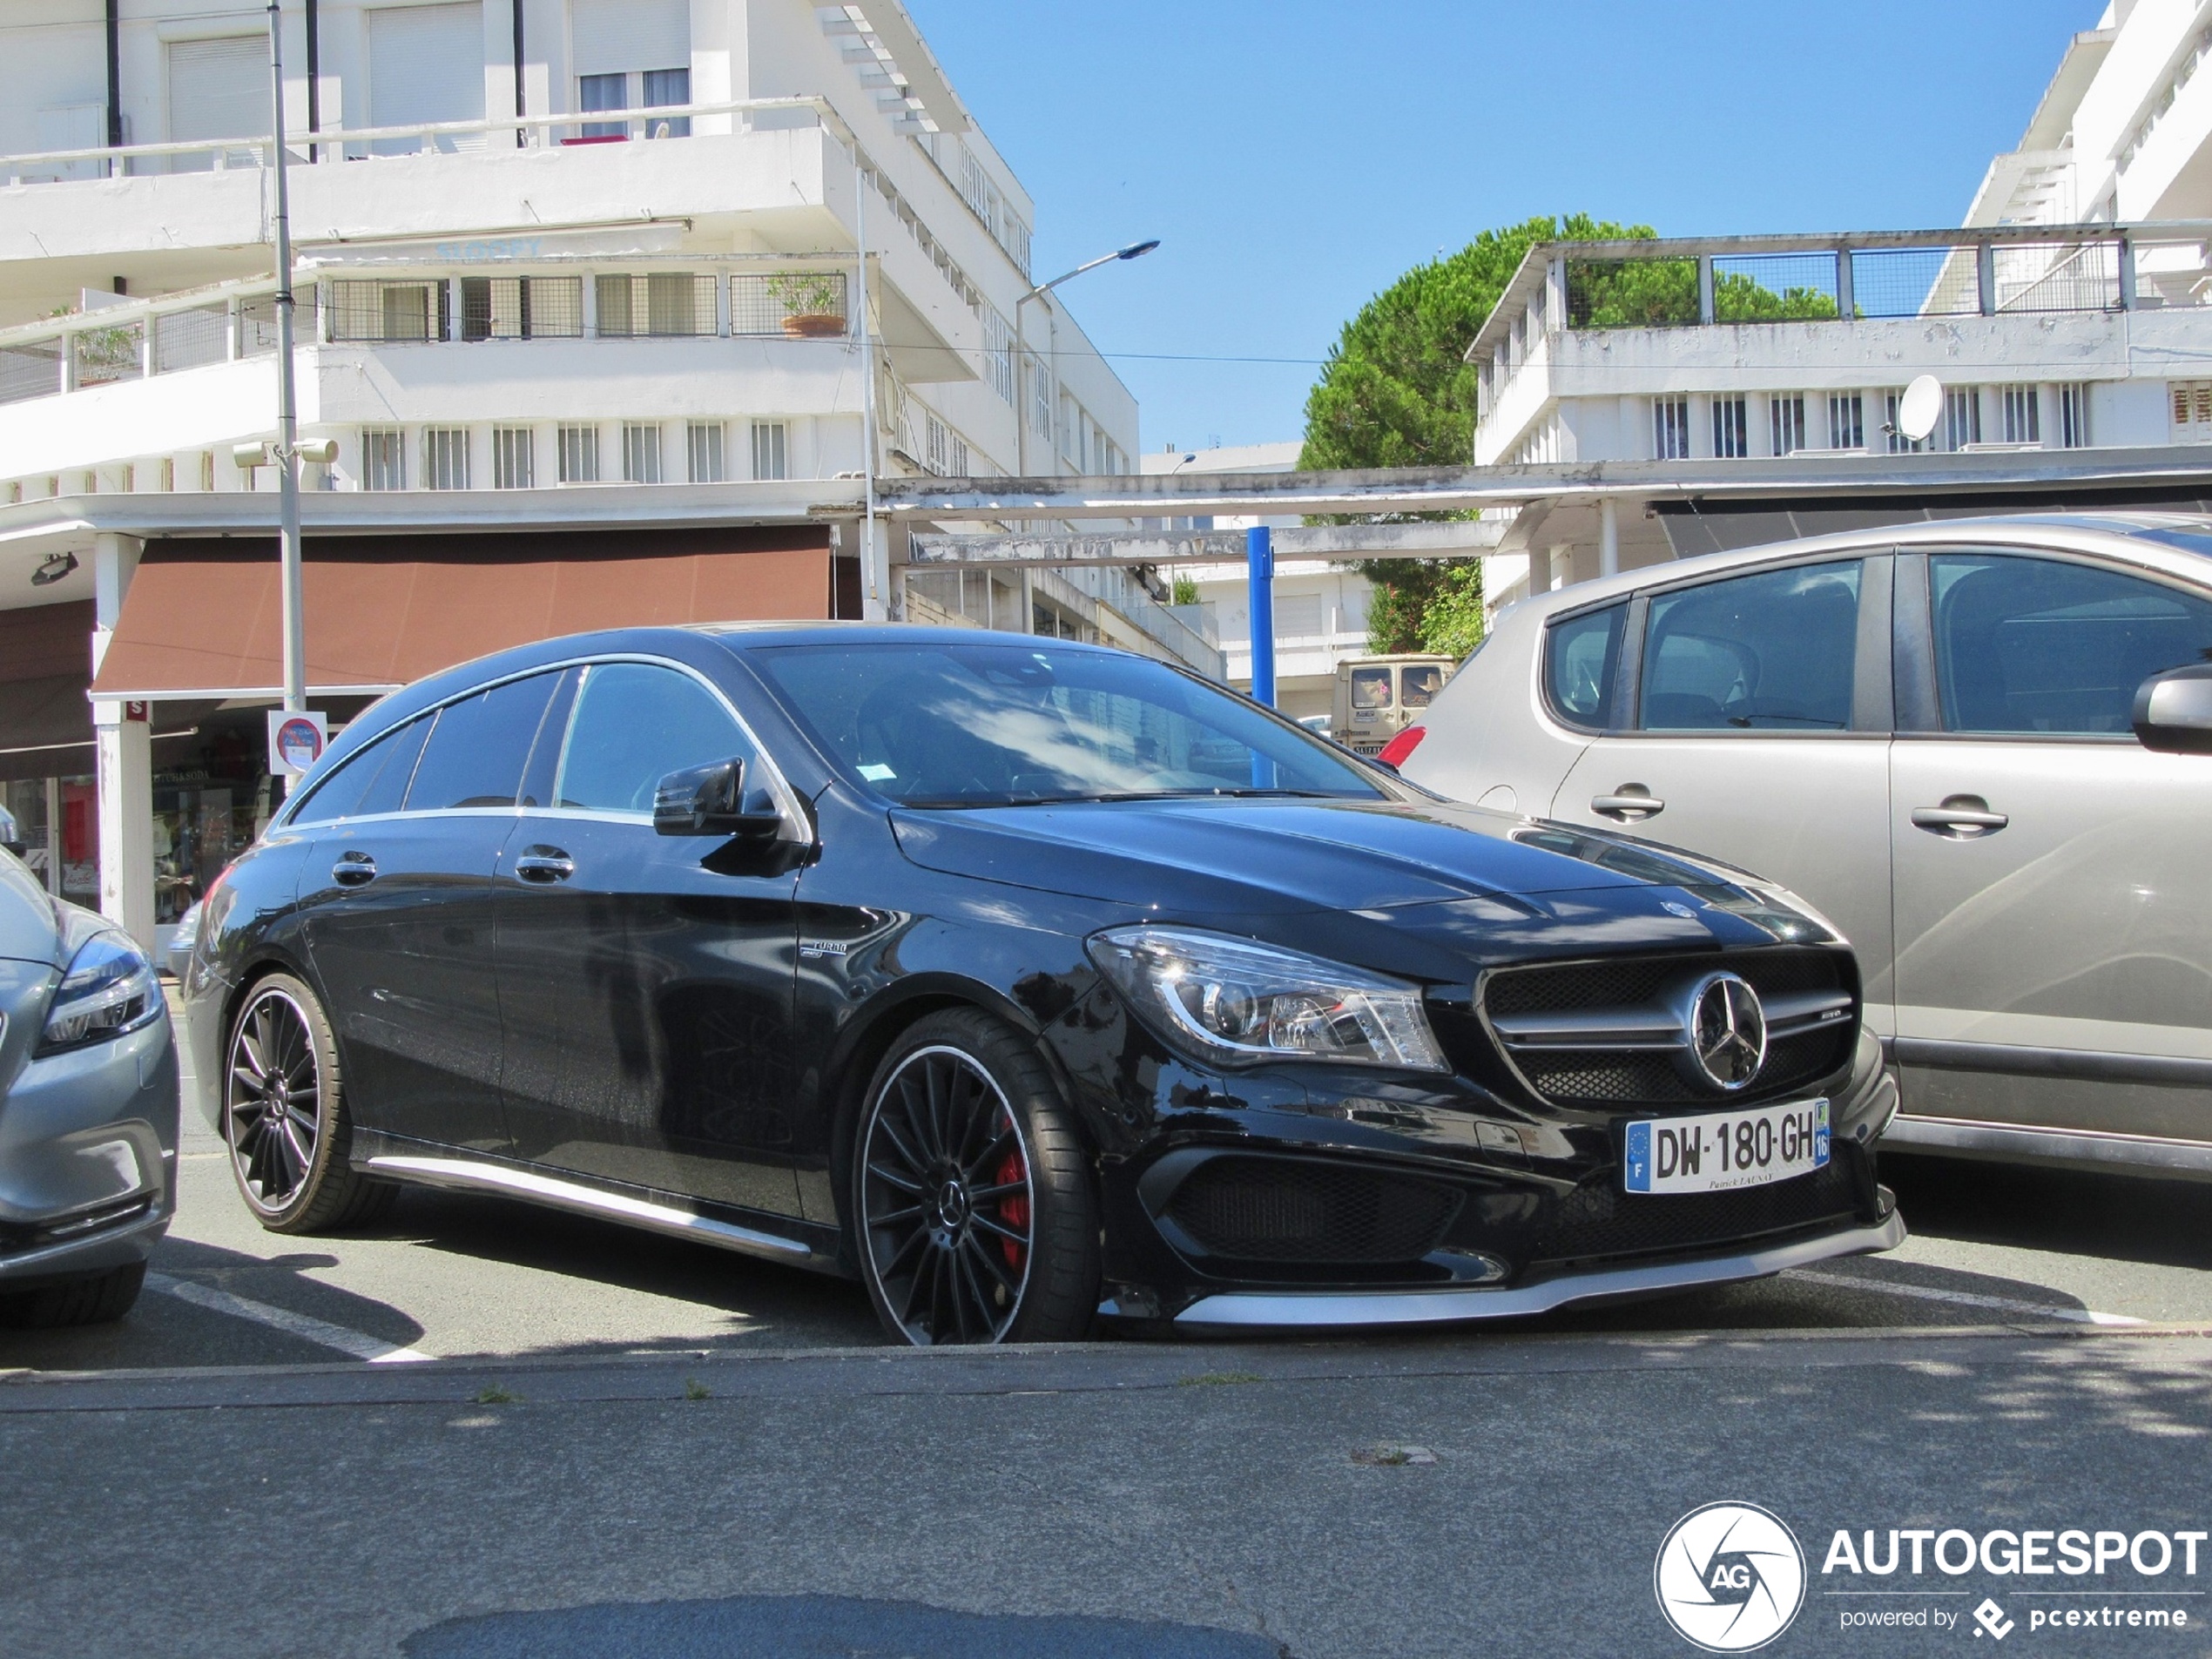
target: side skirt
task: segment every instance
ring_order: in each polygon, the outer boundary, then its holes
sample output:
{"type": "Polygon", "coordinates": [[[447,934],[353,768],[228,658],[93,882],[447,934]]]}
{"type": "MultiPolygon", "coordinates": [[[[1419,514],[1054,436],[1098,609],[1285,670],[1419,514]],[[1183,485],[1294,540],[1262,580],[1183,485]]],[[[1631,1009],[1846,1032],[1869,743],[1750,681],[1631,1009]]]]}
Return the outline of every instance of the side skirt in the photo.
{"type": "Polygon", "coordinates": [[[366,1172],[389,1179],[453,1190],[489,1192],[694,1241],[792,1266],[842,1276],[833,1238],[826,1235],[813,1243],[698,1212],[677,1196],[644,1190],[622,1191],[590,1185],[532,1168],[462,1157],[449,1153],[378,1151],[359,1165],[366,1172]]]}
{"type": "Polygon", "coordinates": [[[2174,1178],[2212,1180],[2212,1143],[2057,1128],[2026,1127],[1899,1113],[1875,1144],[1884,1150],[2075,1168],[2100,1168],[2116,1172],[2174,1178]]]}

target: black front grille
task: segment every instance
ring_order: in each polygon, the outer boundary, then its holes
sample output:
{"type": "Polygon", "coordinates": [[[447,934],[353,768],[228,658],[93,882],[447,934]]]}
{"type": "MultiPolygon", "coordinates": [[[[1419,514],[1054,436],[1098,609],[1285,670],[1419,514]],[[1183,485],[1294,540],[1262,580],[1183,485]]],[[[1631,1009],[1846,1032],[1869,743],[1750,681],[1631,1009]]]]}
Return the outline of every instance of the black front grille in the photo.
{"type": "Polygon", "coordinates": [[[0,1224],[0,1256],[20,1254],[97,1235],[139,1220],[151,1211],[155,1199],[150,1194],[111,1203],[30,1224],[0,1224]]]}
{"type": "MultiPolygon", "coordinates": [[[[1777,948],[1764,950],[1586,962],[1498,970],[1483,981],[1483,1007],[1491,1017],[1650,1007],[1696,975],[1723,970],[1741,974],[1765,1000],[1798,993],[1851,988],[1847,959],[1840,951],[1777,948]]],[[[1665,1053],[1530,1048],[1511,1056],[1523,1077],[1541,1097],[1563,1103],[1601,1105],[1733,1103],[1767,1099],[1804,1089],[1839,1070],[1849,1062],[1856,1035],[1856,1022],[1848,1021],[1773,1042],[1755,1083],[1739,1096],[1725,1097],[1687,1082],[1665,1053]]]]}
{"type": "Polygon", "coordinates": [[[1716,1246],[1852,1217],[1862,1205],[1859,1184],[1848,1149],[1838,1149],[1838,1155],[1824,1169],[1769,1185],[1720,1193],[1670,1195],[1628,1194],[1618,1190],[1618,1170],[1588,1181],[1561,1197],[1532,1258],[1540,1264],[1665,1252],[1716,1246]]]}
{"type": "Polygon", "coordinates": [[[1232,1157],[1217,1157],[1199,1168],[1177,1188],[1168,1205],[1166,1215],[1206,1251],[1222,1257],[1251,1261],[1369,1264],[1416,1262],[1433,1250],[1460,1207],[1462,1195],[1453,1187],[1419,1179],[1288,1159],[1232,1157]]]}

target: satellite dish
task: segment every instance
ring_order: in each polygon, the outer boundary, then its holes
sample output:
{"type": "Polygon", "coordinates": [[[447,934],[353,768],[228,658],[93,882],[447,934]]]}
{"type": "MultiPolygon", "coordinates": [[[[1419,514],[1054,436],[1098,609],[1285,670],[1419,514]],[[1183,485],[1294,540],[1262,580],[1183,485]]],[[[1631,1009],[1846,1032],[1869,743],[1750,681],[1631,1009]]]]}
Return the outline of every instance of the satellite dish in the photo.
{"type": "Polygon", "coordinates": [[[1900,400],[1896,418],[1896,429],[1905,438],[1915,442],[1925,441],[1933,432],[1943,410],[1944,393],[1940,381],[1934,375],[1922,374],[1910,382],[1900,400]]]}

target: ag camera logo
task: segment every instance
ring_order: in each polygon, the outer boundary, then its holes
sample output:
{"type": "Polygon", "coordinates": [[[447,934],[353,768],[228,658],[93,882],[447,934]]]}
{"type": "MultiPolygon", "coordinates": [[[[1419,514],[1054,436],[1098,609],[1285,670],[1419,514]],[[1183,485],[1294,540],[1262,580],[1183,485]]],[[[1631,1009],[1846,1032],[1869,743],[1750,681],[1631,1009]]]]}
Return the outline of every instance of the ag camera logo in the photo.
{"type": "Polygon", "coordinates": [[[1699,1649],[1716,1653],[1745,1653],[1765,1646],[1786,1631],[1804,1603],[1807,1568],[1800,1545],[1784,1522],[1762,1507],[1737,1502],[1716,1502],[1694,1510],[1676,1522],[1663,1539],[1654,1564],[1654,1590],[1661,1612],[1677,1634],[1699,1649]]]}

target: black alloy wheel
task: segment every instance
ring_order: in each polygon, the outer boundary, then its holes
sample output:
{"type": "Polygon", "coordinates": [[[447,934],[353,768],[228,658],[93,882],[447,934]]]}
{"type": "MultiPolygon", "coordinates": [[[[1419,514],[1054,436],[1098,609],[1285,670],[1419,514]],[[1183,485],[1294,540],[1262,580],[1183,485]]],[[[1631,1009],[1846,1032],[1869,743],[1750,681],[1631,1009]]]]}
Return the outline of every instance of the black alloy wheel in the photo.
{"type": "Polygon", "coordinates": [[[929,1015],[886,1055],[869,1091],[854,1163],[855,1222],[865,1278],[880,1316],[894,1336],[915,1345],[1069,1339],[1086,1332],[1097,1304],[1097,1213],[1087,1159],[1050,1076],[1028,1038],[973,1010],[929,1015]]]}
{"type": "Polygon", "coordinates": [[[307,984],[287,974],[273,974],[256,984],[237,1012],[226,1051],[223,1130],[240,1194],[265,1228],[279,1232],[307,1232],[372,1220],[388,1207],[397,1188],[359,1175],[347,1161],[351,1138],[334,1037],[319,1002],[307,984]]]}

